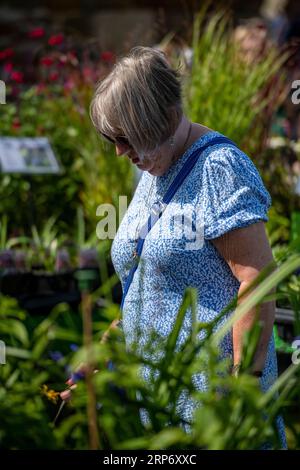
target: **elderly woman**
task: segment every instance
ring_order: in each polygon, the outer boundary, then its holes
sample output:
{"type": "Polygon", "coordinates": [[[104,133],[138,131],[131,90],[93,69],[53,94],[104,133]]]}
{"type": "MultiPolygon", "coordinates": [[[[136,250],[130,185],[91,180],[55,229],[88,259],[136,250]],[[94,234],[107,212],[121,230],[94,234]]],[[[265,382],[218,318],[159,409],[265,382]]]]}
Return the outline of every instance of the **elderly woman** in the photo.
{"type": "MultiPolygon", "coordinates": [[[[244,291],[265,266],[273,260],[264,225],[271,200],[258,172],[249,157],[221,134],[198,123],[192,122],[184,115],[182,108],[180,79],[177,72],[171,68],[163,53],[149,47],[136,47],[116,64],[112,71],[97,87],[91,106],[92,121],[101,136],[114,143],[117,155],[126,157],[143,172],[128,210],[120,225],[112,246],[112,259],[127,296],[123,300],[122,325],[127,345],[137,341],[142,348],[146,343],[151,329],[166,338],[172,329],[185,289],[189,286],[196,287],[199,293],[197,315],[200,322],[212,321],[233,298],[244,291]],[[144,236],[138,263],[129,283],[130,268],[136,258],[139,235],[153,208],[165,208],[158,220],[144,236]],[[179,237],[175,224],[179,210],[189,222],[198,220],[196,230],[201,234],[196,243],[185,235],[179,237]],[[194,165],[186,174],[167,205],[164,198],[170,186],[193,157],[194,165]]],[[[277,377],[276,357],[272,332],[275,308],[274,302],[266,302],[261,307],[260,316],[263,326],[252,369],[254,375],[259,376],[263,390],[267,389],[277,377]]],[[[243,335],[255,321],[255,308],[234,324],[231,334],[222,343],[222,356],[232,356],[233,368],[237,370],[241,361],[243,335]]],[[[185,419],[192,419],[193,403],[186,399],[183,405],[185,419]]],[[[179,340],[184,341],[190,331],[190,318],[186,317],[179,340]]],[[[279,417],[278,426],[284,447],[285,439],[283,423],[279,417]]],[[[200,390],[203,385],[200,379],[196,385],[200,390]]]]}

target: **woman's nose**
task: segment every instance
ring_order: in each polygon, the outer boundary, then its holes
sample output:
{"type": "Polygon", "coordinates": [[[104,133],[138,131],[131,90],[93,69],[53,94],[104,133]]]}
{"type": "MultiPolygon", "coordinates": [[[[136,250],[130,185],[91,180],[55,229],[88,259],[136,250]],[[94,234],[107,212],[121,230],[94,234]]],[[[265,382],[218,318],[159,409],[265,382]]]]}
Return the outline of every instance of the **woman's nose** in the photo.
{"type": "Polygon", "coordinates": [[[131,148],[126,145],[123,145],[118,143],[116,144],[115,145],[116,155],[119,156],[120,156],[124,155],[128,153],[130,149],[131,148]]]}

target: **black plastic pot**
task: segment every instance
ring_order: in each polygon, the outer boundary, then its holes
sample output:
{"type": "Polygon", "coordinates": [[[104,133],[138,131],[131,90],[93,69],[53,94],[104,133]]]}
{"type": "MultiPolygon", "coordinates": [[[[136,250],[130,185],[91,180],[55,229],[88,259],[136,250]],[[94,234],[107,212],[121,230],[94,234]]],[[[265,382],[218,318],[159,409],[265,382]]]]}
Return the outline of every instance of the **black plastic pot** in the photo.
{"type": "MultiPolygon", "coordinates": [[[[78,283],[78,273],[87,270],[94,270],[93,282],[88,286],[92,292],[101,286],[102,282],[99,267],[86,267],[60,272],[51,273],[40,271],[18,271],[13,268],[9,268],[5,269],[0,272],[0,292],[5,295],[13,297],[17,299],[21,308],[26,310],[31,314],[38,314],[45,315],[49,314],[55,305],[63,302],[69,304],[72,309],[77,311],[81,300],[81,295],[78,283]]],[[[122,289],[119,282],[112,290],[112,297],[114,302],[120,304],[122,296],[122,289]]],[[[108,264],[108,277],[112,276],[114,272],[112,264],[108,264]]]]}

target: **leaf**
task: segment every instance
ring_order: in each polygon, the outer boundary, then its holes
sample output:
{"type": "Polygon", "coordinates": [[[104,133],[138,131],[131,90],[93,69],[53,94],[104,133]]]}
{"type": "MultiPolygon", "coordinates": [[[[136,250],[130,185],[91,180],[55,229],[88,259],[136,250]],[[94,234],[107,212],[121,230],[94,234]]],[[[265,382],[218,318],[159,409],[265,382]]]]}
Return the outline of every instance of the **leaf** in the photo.
{"type": "Polygon", "coordinates": [[[19,320],[15,320],[10,318],[11,319],[2,319],[0,323],[0,331],[2,335],[7,334],[7,335],[11,335],[13,336],[21,342],[24,347],[25,345],[25,347],[29,345],[29,341],[28,334],[27,330],[23,323],[22,324],[19,320]]]}
{"type": "Polygon", "coordinates": [[[32,357],[32,356],[31,352],[20,348],[17,348],[6,346],[6,356],[18,357],[19,358],[24,359],[28,359],[32,357]]]}

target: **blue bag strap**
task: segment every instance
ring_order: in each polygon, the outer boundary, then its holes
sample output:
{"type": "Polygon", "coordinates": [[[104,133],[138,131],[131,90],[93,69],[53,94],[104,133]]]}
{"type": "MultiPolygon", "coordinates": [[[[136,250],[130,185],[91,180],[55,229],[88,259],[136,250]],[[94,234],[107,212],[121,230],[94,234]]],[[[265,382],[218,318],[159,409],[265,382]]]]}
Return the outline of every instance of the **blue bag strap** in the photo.
{"type": "Polygon", "coordinates": [[[226,137],[222,136],[216,137],[201,147],[196,149],[189,157],[180,170],[169,187],[162,200],[162,203],[156,203],[152,208],[147,222],[141,227],[137,243],[136,254],[133,260],[133,263],[125,283],[120,310],[122,311],[125,299],[133,279],[134,274],[137,268],[142,251],[145,239],[147,235],[161,216],[163,212],[177,191],[191,171],[195,165],[199,157],[208,147],[219,144],[229,144],[238,147],[233,141],[226,137]]]}

